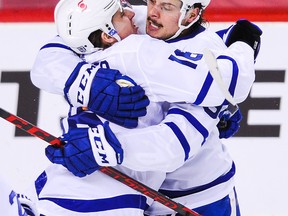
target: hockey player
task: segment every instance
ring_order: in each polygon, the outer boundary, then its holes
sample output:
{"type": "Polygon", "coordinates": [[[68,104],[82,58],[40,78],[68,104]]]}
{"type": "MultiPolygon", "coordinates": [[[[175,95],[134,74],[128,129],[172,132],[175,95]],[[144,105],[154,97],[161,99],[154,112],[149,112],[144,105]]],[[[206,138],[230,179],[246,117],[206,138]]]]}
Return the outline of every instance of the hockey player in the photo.
{"type": "MultiPolygon", "coordinates": [[[[163,153],[163,156],[165,156],[167,157],[163,159],[161,155],[162,155],[161,152],[160,151],[154,152],[150,150],[151,154],[152,153],[150,157],[154,159],[153,153],[159,153],[160,155],[161,160],[166,160],[166,158],[168,158],[168,162],[170,162],[168,165],[170,166],[169,168],[165,167],[166,168],[161,168],[162,164],[158,165],[157,162],[159,161],[156,161],[156,166],[151,167],[151,164],[149,164],[146,162],[145,161],[150,161],[146,158],[142,158],[142,160],[145,159],[144,161],[145,162],[144,166],[146,165],[148,167],[149,165],[149,170],[153,169],[158,170],[165,169],[165,171],[173,171],[175,172],[170,173],[177,173],[174,175],[177,175],[182,178],[184,178],[179,175],[179,171],[178,174],[175,170],[175,168],[181,167],[180,169],[177,170],[182,170],[180,172],[184,172],[185,169],[193,170],[193,172],[195,171],[197,178],[196,176],[194,183],[193,181],[188,184],[186,184],[188,186],[189,184],[189,187],[194,184],[195,186],[200,182],[208,182],[212,184],[203,184],[203,187],[201,188],[204,188],[203,191],[199,192],[201,193],[204,194],[202,193],[206,194],[206,198],[204,198],[204,201],[200,199],[201,200],[195,200],[198,201],[194,203],[197,203],[196,206],[193,207],[193,201],[190,201],[189,206],[191,206],[191,208],[202,206],[205,206],[205,201],[207,205],[208,204],[211,204],[210,207],[213,206],[215,206],[215,202],[214,204],[213,199],[214,201],[218,199],[219,199],[219,202],[222,202],[222,197],[224,199],[223,202],[226,202],[226,199],[229,200],[229,197],[224,196],[224,194],[227,194],[227,191],[233,191],[233,176],[234,168],[232,164],[232,161],[227,154],[227,152],[221,148],[223,148],[223,147],[219,141],[218,138],[218,131],[213,130],[210,134],[210,128],[209,130],[205,128],[209,128],[210,126],[211,125],[209,124],[214,125],[214,128],[216,128],[215,125],[215,122],[219,122],[218,121],[219,116],[221,116],[221,107],[218,108],[220,109],[214,109],[214,111],[211,107],[211,109],[207,108],[203,108],[194,106],[187,105],[183,104],[185,105],[179,105],[171,106],[170,108],[167,116],[166,119],[160,127],[158,125],[154,127],[158,127],[158,129],[155,134],[154,134],[155,136],[158,135],[157,132],[160,131],[159,128],[163,127],[166,128],[164,127],[168,128],[166,130],[167,133],[166,134],[165,132],[166,136],[173,137],[174,135],[174,138],[175,139],[171,140],[171,144],[169,143],[167,143],[168,147],[167,149],[169,149],[171,147],[170,151],[175,154],[179,153],[179,155],[178,156],[174,158],[176,163],[174,164],[174,160],[172,163],[173,165],[170,165],[171,163],[171,160],[169,160],[169,156],[172,154],[168,155],[164,155],[163,153]],[[170,124],[178,121],[180,117],[181,120],[180,123],[177,123],[176,126],[180,126],[178,127],[185,133],[182,133],[186,135],[186,133],[183,131],[187,130],[188,131],[187,134],[187,140],[194,139],[195,143],[196,143],[198,143],[197,145],[199,145],[197,148],[196,144],[194,145],[196,146],[190,145],[193,144],[191,140],[191,143],[187,143],[183,138],[182,141],[179,135],[181,134],[178,134],[178,136],[175,136],[174,132],[175,133],[177,131],[177,127],[174,126],[176,125],[170,124]],[[219,163],[211,164],[209,162],[210,166],[210,168],[208,165],[207,169],[208,170],[202,171],[198,169],[206,166],[205,162],[204,164],[203,161],[204,159],[204,162],[207,155],[210,155],[213,162],[212,163],[217,161],[218,160],[219,163]],[[199,122],[200,118],[202,120],[200,116],[207,120],[206,122],[209,122],[209,120],[208,118],[211,118],[213,121],[210,120],[212,123],[206,123],[204,124],[204,127],[202,127],[203,125],[199,124],[200,120],[199,122]],[[214,190],[214,195],[208,199],[207,200],[207,196],[209,196],[209,192],[206,191],[209,190],[214,190]],[[214,170],[213,166],[217,167],[217,166],[222,167],[221,170],[219,170],[215,173],[215,170],[214,170]],[[200,178],[205,172],[207,175],[207,178],[203,180],[203,179],[200,178]],[[217,159],[220,154],[222,156],[224,160],[222,161],[217,159]],[[215,178],[213,175],[219,175],[219,178],[215,178]],[[212,175],[207,174],[212,171],[214,174],[212,175]],[[216,193],[216,191],[220,192],[218,190],[223,190],[221,193],[216,193]],[[193,168],[194,166],[199,168],[194,170],[193,168]],[[198,117],[196,119],[192,116],[194,115],[198,117]],[[203,142],[203,147],[205,142],[205,147],[202,148],[202,144],[203,142]],[[176,152],[173,152],[173,149],[176,149],[176,152]],[[219,188],[219,186],[223,186],[223,188],[219,188]],[[188,123],[188,126],[186,126],[184,125],[188,123]],[[183,165],[184,160],[185,162],[184,166],[181,165],[183,165]],[[195,132],[190,132],[190,130],[194,131],[195,132]],[[199,151],[202,154],[198,154],[199,151]],[[192,169],[191,166],[189,169],[189,166],[192,165],[192,169]],[[197,130],[195,131],[195,126],[197,130]],[[178,162],[182,160],[183,162],[178,162]],[[183,166],[185,168],[182,169],[182,168],[183,166]],[[182,151],[180,150],[178,149],[182,149],[182,151]],[[214,180],[216,181],[212,181],[212,179],[214,180]],[[202,164],[202,166],[201,167],[200,165],[202,164]],[[181,123],[182,120],[183,123],[181,123]],[[210,142],[208,141],[209,139],[210,141],[210,142]],[[218,141],[215,141],[216,139],[218,141]],[[181,146],[181,148],[178,147],[181,146]],[[202,162],[199,161],[203,160],[202,161],[202,162]],[[212,168],[211,165],[212,165],[213,165],[212,168]],[[228,187],[225,186],[229,185],[228,186],[228,187]],[[197,137],[199,138],[194,138],[197,137]],[[210,138],[212,137],[213,139],[210,138]],[[191,152],[190,150],[191,147],[191,152]],[[194,159],[189,159],[192,158],[194,159]],[[202,158],[201,160],[199,159],[202,158]],[[187,163],[187,166],[185,166],[186,165],[187,163]],[[198,116],[196,115],[200,115],[198,116]],[[194,124],[193,122],[194,120],[194,124]],[[208,131],[208,135],[207,133],[208,131]],[[213,140],[214,138],[215,140],[213,140]],[[213,142],[213,146],[212,144],[213,142]],[[215,147],[214,145],[215,143],[215,147]],[[226,189],[224,190],[222,189],[226,189]],[[219,198],[220,196],[221,198],[219,198]],[[176,137],[176,140],[175,138],[176,137]],[[192,156],[194,157],[191,157],[192,156]],[[224,162],[225,161],[227,162],[224,162]],[[224,165],[226,166],[223,166],[224,165]],[[211,168],[213,169],[210,169],[211,168]],[[209,187],[210,186],[212,187],[209,187]]],[[[92,118],[93,120],[93,115],[91,116],[92,115],[88,113],[80,114],[80,115],[76,116],[73,116],[67,120],[69,121],[70,119],[70,126],[72,129],[73,125],[71,124],[75,124],[75,126],[80,123],[88,123],[84,121],[81,122],[81,120],[84,120],[81,117],[87,115],[90,117],[88,119],[92,118]],[[77,121],[80,119],[80,120],[78,123],[77,121]],[[82,116],[81,115],[82,114],[82,116]]],[[[83,142],[85,138],[83,135],[83,137],[79,137],[75,136],[73,137],[73,132],[70,131],[75,131],[73,129],[72,130],[71,129],[67,135],[69,140],[68,147],[69,149],[69,143],[71,148],[71,146],[73,147],[77,141],[77,139],[78,139],[83,142]],[[76,138],[76,139],[73,140],[73,138],[76,138]],[[75,142],[74,144],[72,143],[75,142]]],[[[149,130],[148,128],[146,131],[142,129],[135,129],[135,134],[131,133],[132,135],[128,137],[126,137],[126,139],[134,142],[136,141],[132,139],[134,135],[135,136],[138,137],[137,141],[143,141],[139,139],[139,135],[141,135],[141,130],[145,132],[142,132],[142,135],[150,131],[149,130]]],[[[66,154],[64,159],[67,163],[62,165],[66,165],[71,162],[71,165],[76,165],[77,168],[78,168],[76,164],[73,162],[77,162],[75,161],[80,159],[76,157],[76,158],[72,159],[74,158],[72,157],[76,155],[71,155],[71,157],[67,155],[66,154]]],[[[58,156],[58,158],[56,154],[54,154],[55,152],[59,153],[59,151],[56,150],[54,153],[51,153],[50,158],[52,161],[57,162],[58,159],[58,162],[63,159],[62,155],[60,153],[58,156]],[[55,157],[53,160],[52,156],[55,157]]],[[[153,136],[149,137],[145,136],[149,139],[146,139],[146,141],[143,145],[141,144],[137,147],[142,147],[142,148],[149,147],[149,145],[154,144],[150,142],[152,141],[151,140],[155,142],[158,141],[151,138],[153,136]],[[148,144],[148,147],[147,145],[148,144]]],[[[102,178],[100,173],[100,176],[98,172],[96,172],[89,176],[85,177],[86,178],[88,179],[90,176],[90,180],[95,180],[95,182],[99,182],[99,178],[102,178]],[[94,176],[94,178],[91,177],[94,176]],[[97,177],[97,178],[95,177],[96,175],[97,177]]],[[[48,190],[48,192],[46,188],[46,195],[47,197],[45,197],[45,189],[43,194],[43,191],[40,191],[40,195],[42,198],[40,199],[45,200],[46,198],[46,201],[50,199],[49,196],[47,196],[47,191],[48,193],[48,194],[52,192],[48,190]]],[[[85,180],[74,179],[73,181],[76,185],[77,182],[77,186],[81,187],[82,184],[82,187],[84,183],[84,185],[88,182],[85,182],[85,180]]],[[[185,198],[189,198],[193,199],[193,196],[195,196],[199,198],[199,195],[197,194],[192,193],[193,191],[185,189],[186,195],[192,195],[192,197],[187,197],[185,198]],[[191,194],[188,193],[191,192],[191,194]]],[[[140,168],[143,166],[140,164],[138,164],[138,161],[135,161],[130,164],[131,167],[133,163],[134,167],[135,165],[135,169],[143,169],[145,170],[148,168],[140,168]]],[[[48,179],[49,181],[49,178],[46,178],[47,171],[44,176],[44,173],[43,176],[43,180],[41,177],[42,181],[40,179],[40,182],[44,181],[48,179]]],[[[175,177],[173,174],[167,181],[168,183],[170,180],[170,184],[172,182],[175,177]]],[[[95,120],[93,124],[93,122],[88,126],[98,127],[98,126],[95,120]]],[[[107,212],[110,212],[115,210],[113,206],[112,210],[110,206],[110,208],[109,211],[106,209],[107,210],[105,214],[106,215],[110,214],[107,212]]],[[[187,176],[185,178],[186,179],[185,182],[187,179],[191,179],[191,177],[189,175],[189,173],[187,174],[186,172],[187,176]]],[[[94,215],[101,214],[101,210],[98,209],[94,211],[96,211],[99,212],[94,215]]],[[[104,123],[104,128],[109,130],[109,126],[108,128],[106,123],[105,125],[104,123]]],[[[95,136],[97,132],[96,130],[95,134],[93,131],[90,133],[94,134],[91,136],[95,136]]],[[[90,143],[86,138],[86,143],[88,143],[88,148],[90,144],[90,143]]],[[[105,63],[105,61],[101,61],[104,62],[107,66],[107,64],[111,64],[110,63],[107,59],[108,63],[105,63]]],[[[128,167],[129,167],[129,163],[128,161],[125,165],[128,167]]],[[[166,189],[168,184],[166,182],[166,185],[164,185],[165,190],[166,189]]],[[[122,146],[124,142],[122,143],[121,138],[119,138],[118,136],[118,138],[122,144],[122,146]]],[[[124,152],[127,152],[129,153],[129,150],[126,151],[125,148],[124,146],[124,152]]],[[[65,182],[67,181],[63,176],[63,182],[65,182]]],[[[59,201],[58,205],[60,205],[60,203],[61,199],[56,199],[59,201]]],[[[105,139],[105,135],[104,138],[102,133],[101,139],[105,139]]],[[[91,192],[92,187],[90,190],[86,190],[88,191],[87,193],[91,192]]],[[[107,136],[107,132],[108,133],[112,134],[111,133],[107,131],[105,131],[107,136]]],[[[103,127],[100,122],[100,126],[99,128],[103,127]]],[[[173,189],[178,190],[178,188],[174,187],[173,189]]],[[[155,131],[151,129],[150,133],[154,131],[155,133],[155,131]]],[[[207,206],[203,208],[210,209],[207,206]]],[[[127,215],[132,215],[131,213],[127,213],[127,215]]],[[[253,54],[252,52],[248,51],[248,53],[253,54]]],[[[116,135],[120,134],[121,134],[122,133],[117,133],[116,131],[116,135]]],[[[57,167],[57,169],[59,169],[61,170],[62,168],[57,167]]],[[[124,157],[123,165],[124,165],[125,159],[124,157]]],[[[63,172],[65,173],[66,172],[62,170],[60,173],[63,172]]],[[[74,173],[72,169],[72,171],[74,174],[76,173],[77,175],[76,169],[75,173],[74,173]]],[[[178,181],[180,179],[175,179],[175,181],[178,181]]],[[[119,210],[122,214],[122,210],[123,209],[119,210]]],[[[157,180],[158,179],[154,179],[156,183],[157,180]]],[[[180,184],[178,185],[181,185],[181,180],[179,182],[180,184]]],[[[79,156],[81,153],[85,153],[84,152],[80,152],[79,156]]],[[[65,196],[63,193],[60,195],[65,196]]],[[[115,142],[117,143],[117,139],[116,142],[114,139],[114,143],[115,142]]],[[[158,146],[157,145],[156,142],[154,145],[158,146]]],[[[83,196],[87,197],[87,194],[83,196]]],[[[177,54],[182,54],[181,52],[177,54]]],[[[192,57],[191,55],[187,57],[192,57]]],[[[129,133],[133,131],[126,132],[129,133]]],[[[79,164],[81,164],[80,161],[79,162],[78,160],[79,164]]],[[[194,192],[198,190],[195,189],[194,192]]],[[[92,57],[95,59],[95,56],[92,57]]],[[[67,203],[67,200],[64,201],[67,203]]],[[[129,45],[127,44],[123,43],[126,45],[129,45]]],[[[194,59],[192,60],[196,60],[198,59],[194,59]]],[[[85,116],[84,119],[86,119],[87,120],[85,116]]],[[[185,183],[184,185],[183,183],[184,187],[185,187],[185,183]]],[[[151,95],[153,96],[152,92],[151,95]]],[[[172,49],[175,50],[175,48],[172,49]]],[[[100,57],[102,55],[101,53],[100,57]]],[[[101,57],[100,60],[102,60],[101,57]]],[[[141,79],[138,80],[141,81],[141,79]]],[[[150,94],[147,95],[150,96],[150,94]]],[[[101,131],[101,129],[98,130],[101,131]]],[[[99,135],[98,133],[97,137],[99,135]]],[[[141,161],[140,158],[139,161],[141,161]]],[[[71,166],[72,168],[74,167],[72,166],[71,166]]],[[[49,171],[49,170],[50,169],[46,170],[49,171]]],[[[49,172],[48,172],[49,174],[51,173],[49,172]]],[[[167,176],[171,174],[169,173],[169,174],[167,176]]],[[[105,180],[105,179],[106,178],[102,179],[105,180]]],[[[90,184],[92,184],[91,181],[90,184]]],[[[169,186],[173,186],[173,184],[172,185],[169,186]]],[[[88,203],[90,202],[88,201],[87,201],[88,203]]],[[[67,207],[67,206],[68,205],[64,206],[67,207]]],[[[113,46],[114,47],[117,45],[113,46]]],[[[244,47],[246,46],[245,44],[244,47]]],[[[103,52],[105,53],[104,50],[103,52]]],[[[92,58],[91,55],[90,57],[92,58]]],[[[168,95],[167,92],[166,94],[168,95]]],[[[123,135],[125,134],[124,132],[123,135]]],[[[125,144],[126,146],[126,141],[125,144]]],[[[121,151],[120,154],[121,156],[121,151]]],[[[54,169],[53,172],[55,171],[54,169]]],[[[56,173],[57,175],[57,170],[56,173]]],[[[68,175],[68,177],[67,180],[69,177],[68,175]]],[[[109,208],[109,207],[105,207],[108,208],[109,208]]],[[[137,214],[132,214],[135,215],[137,214]]],[[[120,44],[119,42],[118,44],[120,44]]],[[[165,46],[164,44],[163,46],[165,46]]],[[[105,59],[104,57],[103,59],[105,59]]],[[[248,88],[250,88],[249,86],[248,88]]],[[[120,137],[122,136],[120,135],[120,137]]],[[[123,189],[122,187],[121,189],[123,189]]],[[[49,205],[51,205],[50,203],[49,205]]],[[[72,207],[71,209],[73,209],[72,207]]],[[[119,213],[118,215],[120,215],[119,213]]],[[[123,41],[124,43],[124,40],[123,41]]],[[[185,56],[184,57],[185,59],[185,56]]],[[[176,59],[177,61],[177,58],[176,59]]],[[[206,69],[207,71],[207,68],[206,69]]],[[[151,122],[150,123],[151,125],[151,122]]],[[[176,134],[177,135],[177,132],[176,134]]],[[[143,140],[144,142],[144,139],[143,140]]],[[[51,151],[51,148],[50,149],[51,151]]],[[[141,151],[140,152],[141,154],[141,151]]],[[[78,173],[79,175],[79,172],[78,173]]],[[[57,176],[56,177],[57,179],[57,176]]],[[[58,178],[59,180],[59,177],[58,178]]],[[[54,178],[53,179],[54,181],[54,178]]],[[[39,181],[38,182],[39,184],[39,181]]],[[[175,183],[174,185],[175,186],[175,183]]],[[[48,187],[49,189],[49,186],[48,187]]],[[[193,189],[193,186],[192,187],[193,189]]],[[[210,194],[211,196],[211,193],[210,194]]],[[[102,210],[103,212],[103,209],[102,210]]],[[[222,210],[223,212],[223,209],[222,210]]]]}

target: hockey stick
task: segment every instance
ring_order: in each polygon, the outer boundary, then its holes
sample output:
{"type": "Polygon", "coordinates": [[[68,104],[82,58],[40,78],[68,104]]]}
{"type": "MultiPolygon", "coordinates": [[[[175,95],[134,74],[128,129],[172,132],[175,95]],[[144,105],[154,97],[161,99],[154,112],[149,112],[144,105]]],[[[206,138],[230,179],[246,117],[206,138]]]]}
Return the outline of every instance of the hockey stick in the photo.
{"type": "Polygon", "coordinates": [[[228,90],[228,89],[222,79],[221,74],[218,67],[216,59],[212,52],[208,49],[204,49],[203,53],[205,61],[208,66],[208,67],[213,78],[219,86],[221,90],[228,102],[229,102],[234,106],[236,106],[236,103],[234,99],[228,90]]]}
{"type": "Polygon", "coordinates": [[[218,67],[216,59],[212,52],[208,49],[204,49],[203,54],[205,61],[208,67],[213,78],[216,82],[220,88],[225,97],[225,98],[230,104],[228,107],[229,112],[230,112],[232,116],[239,108],[233,97],[228,90],[228,89],[223,81],[221,74],[218,67]]]}
{"type": "MultiPolygon", "coordinates": [[[[102,167],[98,170],[105,174],[124,184],[133,189],[147,196],[180,214],[184,216],[200,216],[198,213],[188,208],[183,205],[172,200],[166,196],[143,184],[137,181],[123,173],[111,167],[102,167]]],[[[10,113],[4,109],[0,108],[0,117],[8,121],[13,124],[17,127],[27,132],[32,135],[41,139],[47,142],[52,145],[56,145],[60,147],[62,146],[61,140],[54,136],[23,119],[17,116],[10,113]]]]}

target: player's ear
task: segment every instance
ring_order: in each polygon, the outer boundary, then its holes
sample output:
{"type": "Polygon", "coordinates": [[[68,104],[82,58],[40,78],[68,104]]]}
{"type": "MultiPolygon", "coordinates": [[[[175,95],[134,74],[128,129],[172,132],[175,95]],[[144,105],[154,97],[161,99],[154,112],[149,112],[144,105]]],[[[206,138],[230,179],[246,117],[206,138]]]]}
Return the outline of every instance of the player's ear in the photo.
{"type": "Polygon", "coordinates": [[[101,35],[101,39],[104,46],[105,47],[109,47],[116,42],[118,41],[113,37],[104,32],[102,32],[101,35]]]}
{"type": "Polygon", "coordinates": [[[200,10],[197,6],[196,8],[191,8],[187,13],[185,16],[185,18],[184,18],[182,23],[183,25],[187,25],[193,21],[198,17],[200,10]]]}

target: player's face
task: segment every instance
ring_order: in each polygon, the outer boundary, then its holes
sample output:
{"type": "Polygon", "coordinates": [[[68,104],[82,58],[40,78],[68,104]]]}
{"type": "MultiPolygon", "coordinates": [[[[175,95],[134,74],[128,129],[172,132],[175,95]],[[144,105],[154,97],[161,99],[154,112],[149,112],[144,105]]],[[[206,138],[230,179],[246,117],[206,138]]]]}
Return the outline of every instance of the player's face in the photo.
{"type": "Polygon", "coordinates": [[[146,33],[152,37],[165,40],[169,38],[175,34],[179,28],[178,26],[178,22],[180,15],[180,10],[182,2],[178,0],[148,0],[147,3],[147,16],[146,29],[146,33]]]}
{"type": "Polygon", "coordinates": [[[134,23],[132,20],[135,14],[131,8],[127,7],[123,7],[123,8],[118,10],[114,15],[112,19],[112,22],[117,32],[121,39],[123,39],[132,34],[137,34],[138,30],[138,28],[134,23]]]}

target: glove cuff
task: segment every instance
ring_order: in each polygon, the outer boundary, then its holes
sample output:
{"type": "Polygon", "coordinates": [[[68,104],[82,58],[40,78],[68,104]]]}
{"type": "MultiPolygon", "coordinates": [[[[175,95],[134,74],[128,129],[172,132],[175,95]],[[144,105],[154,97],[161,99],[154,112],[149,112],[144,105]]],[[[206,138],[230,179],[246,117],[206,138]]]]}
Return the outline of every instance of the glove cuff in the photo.
{"type": "Polygon", "coordinates": [[[88,132],[93,154],[96,161],[99,166],[116,166],[118,163],[117,159],[117,155],[115,151],[112,147],[107,141],[105,135],[104,129],[102,125],[98,125],[97,128],[89,128],[88,132]]]}
{"type": "Polygon", "coordinates": [[[76,68],[80,67],[78,68],[80,69],[75,69],[65,84],[64,93],[66,99],[71,106],[78,107],[87,107],[89,102],[91,85],[96,73],[98,69],[95,65],[87,64],[81,63],[83,64],[79,64],[76,68]]]}

